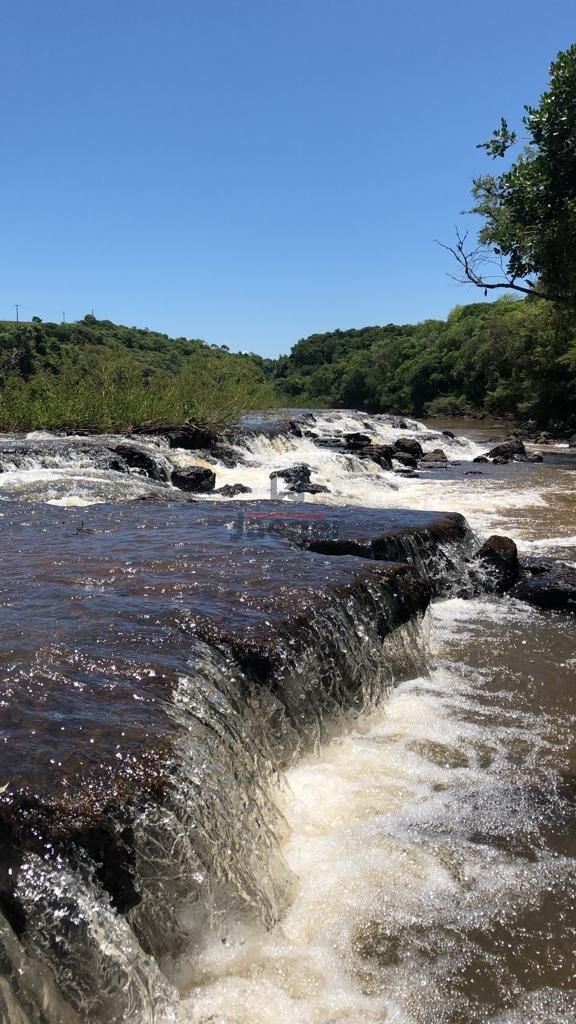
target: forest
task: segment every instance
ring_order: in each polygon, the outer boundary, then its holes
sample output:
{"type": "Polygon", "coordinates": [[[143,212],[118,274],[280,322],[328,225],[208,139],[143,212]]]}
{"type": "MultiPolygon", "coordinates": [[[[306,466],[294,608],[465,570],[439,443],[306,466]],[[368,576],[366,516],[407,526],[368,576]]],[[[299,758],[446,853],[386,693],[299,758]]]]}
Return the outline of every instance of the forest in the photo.
{"type": "Polygon", "coordinates": [[[211,346],[200,340],[176,339],[145,329],[121,326],[89,314],[77,323],[43,323],[37,318],[28,323],[0,322],[0,430],[54,429],[75,427],[100,431],[127,429],[145,424],[190,422],[215,430],[237,419],[247,409],[264,407],[277,402],[271,380],[265,376],[261,357],[229,353],[225,347],[211,346]]]}
{"type": "Polygon", "coordinates": [[[428,320],[418,324],[375,326],[317,334],[297,342],[289,356],[278,359],[272,370],[276,391],[286,405],[313,405],[360,408],[372,412],[394,412],[417,416],[485,414],[535,420],[538,424],[576,424],[576,319],[568,312],[560,311],[547,300],[504,295],[495,301],[456,306],[445,320],[428,320]]]}

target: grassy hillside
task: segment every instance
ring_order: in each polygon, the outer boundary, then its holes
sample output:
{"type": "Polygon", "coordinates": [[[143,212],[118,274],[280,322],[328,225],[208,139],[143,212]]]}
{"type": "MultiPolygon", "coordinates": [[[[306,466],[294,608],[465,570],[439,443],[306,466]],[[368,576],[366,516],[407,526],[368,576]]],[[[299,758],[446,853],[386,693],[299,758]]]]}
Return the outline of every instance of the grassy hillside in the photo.
{"type": "Polygon", "coordinates": [[[505,297],[493,303],[480,303],[456,307],[446,320],[431,320],[416,324],[380,326],[318,334],[297,342],[289,356],[277,360],[273,372],[276,390],[284,403],[348,407],[418,416],[439,414],[462,415],[480,411],[495,415],[510,415],[520,419],[533,419],[539,424],[559,423],[576,425],[576,323],[573,315],[561,314],[545,301],[528,300],[520,301],[505,297]]]}
{"type": "Polygon", "coordinates": [[[80,322],[68,324],[0,322],[0,430],[26,430],[40,428],[88,427],[97,430],[123,429],[148,423],[191,421],[202,426],[219,427],[238,417],[245,409],[266,407],[275,401],[271,382],[265,378],[263,359],[254,355],[237,355],[198,340],[176,339],[144,329],[130,328],[87,316],[80,322]]]}

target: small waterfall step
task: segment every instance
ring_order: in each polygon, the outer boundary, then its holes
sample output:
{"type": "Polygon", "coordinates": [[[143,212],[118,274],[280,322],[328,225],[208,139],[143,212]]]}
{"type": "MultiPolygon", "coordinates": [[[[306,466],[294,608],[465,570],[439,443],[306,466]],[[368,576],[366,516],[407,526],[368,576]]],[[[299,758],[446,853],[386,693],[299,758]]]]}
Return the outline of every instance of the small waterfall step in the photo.
{"type": "MultiPolygon", "coordinates": [[[[281,502],[97,504],[80,516],[53,506],[2,503],[2,549],[0,555],[0,672],[4,715],[0,762],[0,916],[2,947],[17,976],[17,957],[48,970],[73,1020],[151,1020],[164,982],[158,969],[190,936],[181,913],[182,904],[207,907],[220,890],[258,908],[265,921],[277,919],[280,887],[271,868],[277,823],[266,783],[299,752],[328,736],[335,715],[359,712],[377,702],[398,677],[414,673],[419,651],[404,640],[385,646],[425,612],[432,595],[431,577],[409,562],[412,553],[426,566],[436,550],[465,548],[470,534],[460,515],[300,506],[281,502]]],[[[25,1015],[33,1022],[65,1018],[45,1015],[28,992],[25,1015]]]]}

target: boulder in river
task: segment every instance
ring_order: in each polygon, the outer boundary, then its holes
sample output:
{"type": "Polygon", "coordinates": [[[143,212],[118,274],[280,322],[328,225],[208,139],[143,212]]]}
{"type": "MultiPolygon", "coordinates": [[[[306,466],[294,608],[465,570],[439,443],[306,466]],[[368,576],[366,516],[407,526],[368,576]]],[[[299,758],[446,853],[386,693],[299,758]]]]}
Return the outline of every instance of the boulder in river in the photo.
{"type": "Polygon", "coordinates": [[[168,481],[168,472],[162,463],[151,454],[134,445],[128,444],[118,444],[113,450],[129,468],[133,468],[139,470],[146,476],[155,481],[164,482],[168,481]]]}
{"type": "Polygon", "coordinates": [[[424,454],[419,461],[422,463],[444,463],[448,461],[446,454],[442,449],[435,449],[424,454]]]}
{"type": "Polygon", "coordinates": [[[164,438],[167,442],[170,448],[179,448],[189,450],[199,450],[210,449],[217,445],[219,438],[215,432],[202,428],[190,425],[175,426],[170,424],[165,426],[145,427],[140,428],[133,433],[149,436],[156,436],[164,438]]]}
{"type": "Polygon", "coordinates": [[[511,589],[517,580],[519,573],[519,565],[517,547],[513,540],[505,536],[491,535],[475,555],[475,561],[488,571],[488,578],[483,578],[483,589],[492,590],[497,593],[503,593],[511,589]]]}
{"type": "Polygon", "coordinates": [[[353,432],[344,434],[344,440],[348,449],[363,448],[371,444],[372,440],[370,436],[359,432],[353,432]]]}
{"type": "Polygon", "coordinates": [[[309,484],[312,470],[306,463],[300,463],[282,470],[276,470],[270,473],[269,477],[271,480],[276,479],[283,479],[289,486],[289,490],[300,491],[304,490],[304,485],[309,484]]]}
{"type": "Polygon", "coordinates": [[[173,485],[181,490],[192,493],[205,493],[213,491],[215,486],[215,475],[213,471],[207,467],[201,466],[192,466],[184,468],[172,470],[171,481],[173,485]]]}
{"type": "Polygon", "coordinates": [[[568,443],[569,447],[572,448],[576,448],[576,434],[569,438],[568,443]]]}
{"type": "Polygon", "coordinates": [[[290,484],[287,489],[291,492],[298,493],[307,493],[312,494],[325,493],[329,493],[329,488],[325,485],[317,483],[307,482],[302,482],[290,484]]]}
{"type": "Polygon", "coordinates": [[[526,450],[522,441],[518,438],[510,438],[509,440],[497,445],[487,453],[488,458],[493,459],[499,458],[508,461],[512,461],[515,456],[522,456],[526,455],[526,450]]]}
{"type": "Polygon", "coordinates": [[[416,439],[404,437],[400,437],[395,441],[394,446],[396,452],[406,453],[413,456],[416,459],[422,458],[424,453],[421,444],[416,439]]]}
{"type": "Polygon", "coordinates": [[[214,491],[214,493],[220,494],[225,497],[234,497],[239,494],[252,492],[252,488],[241,483],[237,483],[235,484],[228,484],[214,491]]]}
{"type": "Polygon", "coordinates": [[[515,597],[545,609],[576,614],[576,568],[549,557],[528,557],[520,559],[520,577],[513,592],[515,597]]]}
{"type": "Polygon", "coordinates": [[[393,458],[402,465],[408,468],[412,469],[416,469],[418,464],[415,456],[409,453],[401,451],[394,451],[393,458]]]}
{"type": "Polygon", "coordinates": [[[485,456],[481,455],[480,456],[476,456],[472,461],[476,463],[489,463],[489,459],[485,456]]]}
{"type": "Polygon", "coordinates": [[[392,470],[392,459],[395,454],[393,446],[382,444],[370,444],[359,451],[358,454],[361,459],[369,459],[373,461],[382,468],[388,470],[392,470]]]}

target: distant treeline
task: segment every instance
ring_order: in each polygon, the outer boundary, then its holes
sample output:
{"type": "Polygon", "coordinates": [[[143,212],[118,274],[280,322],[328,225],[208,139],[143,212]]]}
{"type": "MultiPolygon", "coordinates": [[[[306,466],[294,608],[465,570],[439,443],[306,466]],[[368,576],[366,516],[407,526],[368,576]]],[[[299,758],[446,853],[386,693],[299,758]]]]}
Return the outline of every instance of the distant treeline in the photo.
{"type": "Polygon", "coordinates": [[[394,412],[409,415],[467,415],[480,412],[538,422],[576,425],[576,317],[553,307],[549,302],[535,299],[519,300],[505,296],[494,302],[465,305],[454,308],[446,320],[430,320],[414,325],[389,325],[316,334],[298,342],[287,357],[279,358],[271,370],[281,403],[300,406],[313,405],[360,408],[372,412],[394,412]]]}
{"type": "Polygon", "coordinates": [[[198,340],[176,339],[144,329],[125,327],[88,315],[80,322],[68,324],[41,323],[37,318],[29,323],[0,322],[0,430],[79,427],[101,430],[115,430],[151,423],[182,423],[186,421],[216,429],[234,420],[246,409],[267,407],[276,401],[271,380],[264,373],[264,362],[259,356],[234,354],[198,340]]]}
{"type": "Polygon", "coordinates": [[[545,300],[503,297],[495,302],[457,306],[445,320],[429,320],[418,324],[375,326],[313,335],[298,342],[289,355],[272,361],[253,354],[234,354],[200,340],[176,339],[144,329],[121,326],[89,316],[73,324],[0,322],[0,430],[81,427],[102,430],[125,429],[146,424],[188,422],[217,429],[237,419],[245,410],[279,406],[347,407],[417,416],[487,414],[535,421],[540,425],[576,425],[576,319],[573,313],[562,311],[545,300]]]}

